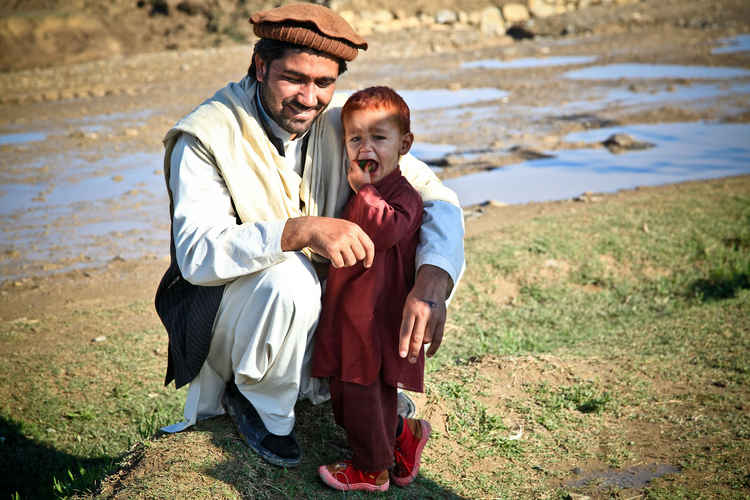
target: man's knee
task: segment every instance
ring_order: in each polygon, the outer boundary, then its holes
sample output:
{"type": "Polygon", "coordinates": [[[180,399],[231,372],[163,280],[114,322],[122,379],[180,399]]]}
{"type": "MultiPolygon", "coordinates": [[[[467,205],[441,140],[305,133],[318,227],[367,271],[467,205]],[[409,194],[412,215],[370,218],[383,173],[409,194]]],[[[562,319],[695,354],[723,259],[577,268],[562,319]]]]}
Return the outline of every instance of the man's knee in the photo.
{"type": "Polygon", "coordinates": [[[273,266],[264,271],[265,275],[259,284],[266,294],[273,297],[286,309],[294,311],[295,316],[312,317],[316,319],[319,315],[321,306],[321,287],[313,266],[309,259],[301,253],[296,253],[292,257],[281,263],[273,266]]]}

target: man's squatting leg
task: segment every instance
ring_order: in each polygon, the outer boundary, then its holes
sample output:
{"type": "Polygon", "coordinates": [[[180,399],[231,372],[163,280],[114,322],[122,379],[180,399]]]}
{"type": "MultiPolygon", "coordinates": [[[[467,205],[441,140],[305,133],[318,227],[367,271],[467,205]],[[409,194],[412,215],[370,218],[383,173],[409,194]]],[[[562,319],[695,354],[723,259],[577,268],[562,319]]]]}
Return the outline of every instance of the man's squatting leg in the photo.
{"type": "Polygon", "coordinates": [[[227,286],[215,321],[209,354],[198,377],[190,384],[184,416],[187,421],[224,413],[221,400],[227,382],[232,376],[241,392],[255,407],[269,431],[282,436],[290,433],[294,426],[294,405],[300,392],[317,404],[328,398],[316,394],[313,389],[315,380],[310,378],[312,345],[312,337],[319,318],[321,306],[321,287],[313,266],[307,257],[298,252],[290,258],[265,270],[239,278],[227,286]]]}

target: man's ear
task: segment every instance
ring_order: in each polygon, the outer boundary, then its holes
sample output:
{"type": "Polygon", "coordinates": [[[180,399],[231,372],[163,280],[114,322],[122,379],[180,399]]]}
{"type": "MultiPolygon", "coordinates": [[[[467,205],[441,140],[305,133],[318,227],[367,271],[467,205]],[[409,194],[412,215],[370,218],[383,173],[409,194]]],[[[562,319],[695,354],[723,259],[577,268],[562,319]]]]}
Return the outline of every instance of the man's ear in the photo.
{"type": "Polygon", "coordinates": [[[266,71],[266,63],[262,60],[258,54],[254,54],[254,58],[256,75],[255,76],[257,81],[260,82],[262,81],[265,75],[266,71]]]}
{"type": "Polygon", "coordinates": [[[414,137],[413,133],[409,132],[409,133],[404,134],[401,138],[399,153],[400,155],[404,155],[408,153],[414,141],[414,137]]]}

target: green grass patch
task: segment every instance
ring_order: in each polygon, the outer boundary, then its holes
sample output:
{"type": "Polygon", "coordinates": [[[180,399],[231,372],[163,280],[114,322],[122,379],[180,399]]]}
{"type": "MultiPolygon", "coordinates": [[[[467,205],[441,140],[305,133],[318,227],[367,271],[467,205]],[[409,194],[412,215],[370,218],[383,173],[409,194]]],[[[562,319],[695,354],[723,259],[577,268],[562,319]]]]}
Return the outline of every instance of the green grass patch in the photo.
{"type": "MultiPolygon", "coordinates": [[[[429,361],[425,395],[419,399],[420,413],[432,422],[434,433],[424,454],[422,473],[409,489],[392,488],[383,498],[479,498],[562,499],[572,492],[596,498],[693,499],[750,498],[750,283],[750,178],[744,177],[634,193],[572,214],[540,217],[467,240],[467,273],[450,308],[446,335],[439,353],[429,361]],[[606,486],[601,478],[579,485],[580,473],[605,469],[618,470],[659,462],[681,467],[682,473],[668,475],[634,489],[606,486]],[[519,292],[510,303],[495,299],[499,287],[510,282],[519,292]]],[[[18,491],[21,498],[60,498],[95,487],[97,478],[117,462],[117,474],[108,476],[96,494],[77,493],[78,498],[339,498],[317,479],[317,466],[346,457],[347,439],[333,422],[328,405],[298,404],[298,431],[305,457],[301,467],[285,471],[263,463],[242,444],[226,416],[202,422],[192,432],[150,439],[157,427],[180,420],[184,393],[162,388],[166,338],[155,319],[152,327],[130,328],[128,319],[151,314],[149,304],[45,319],[36,324],[0,324],[0,339],[7,345],[25,346],[35,335],[60,329],[85,328],[108,335],[106,343],[62,344],[44,353],[11,354],[0,359],[1,463],[21,464],[0,478],[0,483],[10,485],[6,498],[18,491]]],[[[347,493],[347,498],[370,498],[374,495],[347,493]]]]}

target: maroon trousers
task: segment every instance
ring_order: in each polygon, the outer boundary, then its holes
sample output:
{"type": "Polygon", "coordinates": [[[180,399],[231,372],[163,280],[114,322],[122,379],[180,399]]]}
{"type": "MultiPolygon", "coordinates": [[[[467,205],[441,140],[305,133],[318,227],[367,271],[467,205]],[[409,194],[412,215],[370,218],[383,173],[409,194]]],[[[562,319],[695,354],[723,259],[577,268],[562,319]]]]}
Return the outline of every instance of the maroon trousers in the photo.
{"type": "Polygon", "coordinates": [[[360,471],[377,472],[388,469],[393,465],[396,434],[398,423],[398,400],[397,389],[385,383],[380,375],[371,386],[364,386],[354,383],[342,382],[340,375],[329,377],[331,399],[335,421],[345,430],[352,455],[353,466],[360,471]]]}

